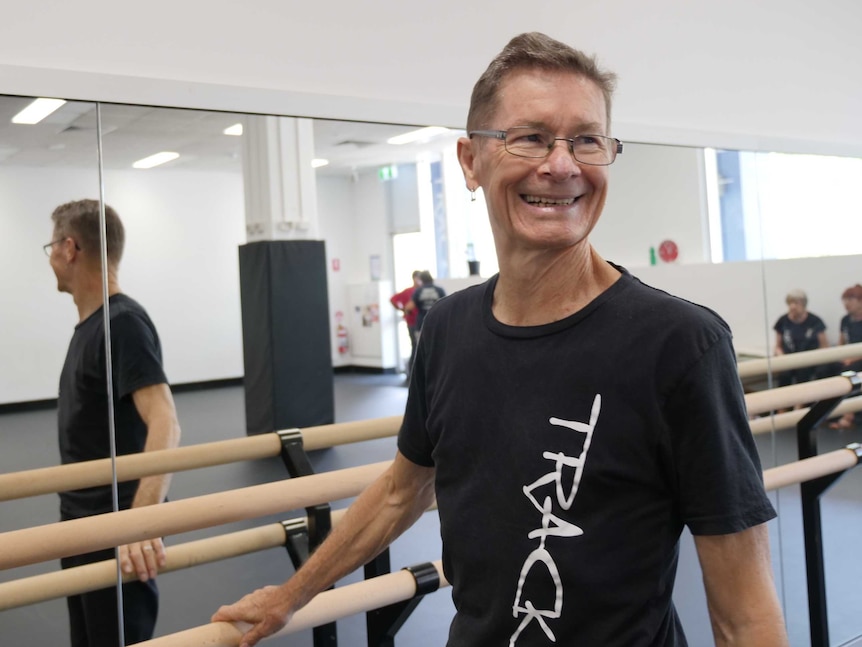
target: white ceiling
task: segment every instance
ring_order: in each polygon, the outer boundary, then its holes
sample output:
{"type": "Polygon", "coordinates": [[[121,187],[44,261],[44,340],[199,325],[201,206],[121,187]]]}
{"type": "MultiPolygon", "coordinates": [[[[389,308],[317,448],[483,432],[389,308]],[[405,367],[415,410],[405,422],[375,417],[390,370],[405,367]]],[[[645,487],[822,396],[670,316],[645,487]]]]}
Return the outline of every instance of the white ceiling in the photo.
{"type": "MultiPolygon", "coordinates": [[[[131,169],[134,161],[161,151],[174,151],[180,153],[179,159],[152,170],[167,169],[223,170],[241,172],[241,138],[222,134],[224,129],[242,120],[243,114],[116,104],[101,104],[103,166],[108,169],[131,169]]],[[[0,95],[0,165],[93,168],[97,163],[97,109],[94,103],[70,101],[36,125],[13,124],[10,119],[28,104],[33,98],[0,95]]],[[[454,145],[458,132],[436,138],[429,143],[397,146],[386,144],[387,138],[416,129],[412,126],[315,119],[314,124],[315,156],[330,160],[329,166],[317,170],[319,174],[348,174],[365,167],[415,161],[418,154],[430,150],[438,151],[454,145]]]]}

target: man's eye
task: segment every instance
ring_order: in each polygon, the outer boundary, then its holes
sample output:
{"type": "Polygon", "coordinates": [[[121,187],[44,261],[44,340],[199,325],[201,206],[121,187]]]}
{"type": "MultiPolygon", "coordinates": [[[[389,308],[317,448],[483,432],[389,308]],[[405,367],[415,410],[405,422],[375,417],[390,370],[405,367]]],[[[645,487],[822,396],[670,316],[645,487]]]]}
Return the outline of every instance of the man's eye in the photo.
{"type": "Polygon", "coordinates": [[[523,132],[514,133],[514,137],[510,138],[510,141],[514,143],[546,145],[550,136],[540,131],[525,131],[523,132]]]}
{"type": "Polygon", "coordinates": [[[587,135],[583,135],[575,138],[575,144],[580,146],[589,147],[599,147],[603,145],[602,139],[597,136],[587,135]]]}

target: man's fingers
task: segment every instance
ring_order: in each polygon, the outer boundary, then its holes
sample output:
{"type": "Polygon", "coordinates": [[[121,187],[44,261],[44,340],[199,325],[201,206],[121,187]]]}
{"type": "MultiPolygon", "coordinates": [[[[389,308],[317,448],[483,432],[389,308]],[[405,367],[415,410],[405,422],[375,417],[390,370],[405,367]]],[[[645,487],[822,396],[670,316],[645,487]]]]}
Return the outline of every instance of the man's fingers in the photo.
{"type": "Polygon", "coordinates": [[[160,538],[157,538],[120,547],[120,563],[122,571],[127,574],[135,573],[140,581],[145,582],[156,577],[159,566],[163,566],[166,561],[166,555],[163,543],[160,538]]]}

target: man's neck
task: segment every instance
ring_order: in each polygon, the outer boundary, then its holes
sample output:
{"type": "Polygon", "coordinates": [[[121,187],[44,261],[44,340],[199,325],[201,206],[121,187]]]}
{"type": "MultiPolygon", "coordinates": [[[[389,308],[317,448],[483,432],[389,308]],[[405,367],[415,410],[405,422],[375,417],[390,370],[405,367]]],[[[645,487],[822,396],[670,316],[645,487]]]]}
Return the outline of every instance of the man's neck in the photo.
{"type": "Polygon", "coordinates": [[[515,257],[500,267],[500,275],[495,289],[493,307],[494,316],[504,324],[519,326],[542,325],[563,319],[582,309],[620,278],[620,272],[601,258],[593,248],[587,244],[582,248],[515,257]]]}
{"type": "MultiPolygon", "coordinates": [[[[82,322],[95,312],[102,307],[104,301],[101,277],[96,278],[92,278],[73,292],[73,298],[79,313],[79,322],[82,322]]],[[[108,281],[108,296],[110,297],[121,292],[118,282],[114,276],[109,276],[108,281]]]]}

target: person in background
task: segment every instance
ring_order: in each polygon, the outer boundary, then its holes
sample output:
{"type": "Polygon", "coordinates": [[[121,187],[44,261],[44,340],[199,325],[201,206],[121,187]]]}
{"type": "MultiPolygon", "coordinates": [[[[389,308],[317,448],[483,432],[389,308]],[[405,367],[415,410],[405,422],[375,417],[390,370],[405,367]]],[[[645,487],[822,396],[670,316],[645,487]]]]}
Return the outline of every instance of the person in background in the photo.
{"type": "Polygon", "coordinates": [[[421,285],[420,273],[419,269],[412,272],[412,277],[413,285],[397,293],[390,298],[390,302],[397,310],[401,311],[409,332],[411,347],[411,352],[406,369],[406,381],[409,382],[409,378],[416,350],[416,345],[415,328],[418,311],[412,299],[413,294],[417,288],[421,285]]]}
{"type": "MultiPolygon", "coordinates": [[[[842,294],[842,302],[847,313],[841,320],[840,324],[839,345],[862,342],[862,285],[857,284],[846,289],[842,294]]],[[[853,429],[855,422],[855,414],[851,412],[845,414],[837,420],[830,423],[829,428],[843,430],[853,429]]],[[[862,357],[855,357],[842,360],[840,367],[842,371],[852,370],[857,372],[862,371],[862,357]]]]}
{"type": "MultiPolygon", "coordinates": [[[[57,282],[58,291],[71,294],[80,318],[74,330],[60,378],[58,402],[59,447],[63,464],[110,457],[109,396],[113,402],[117,455],[177,447],[181,435],[172,395],[162,365],[162,353],[157,332],[145,309],[119,289],[118,270],[125,243],[125,230],[116,212],[105,204],[105,215],[112,380],[109,395],[106,364],[105,327],[100,240],[100,201],[83,199],[58,206],[52,214],[53,230],[51,242],[44,246],[57,282]]],[[[117,555],[123,573],[135,573],[138,579],[123,585],[124,645],[149,640],[153,635],[158,609],[157,571],[165,562],[165,548],[160,537],[118,547],[117,555]]],[[[72,647],[113,647],[120,644],[116,589],[108,588],[67,597],[72,647]]],[[[59,493],[62,521],[110,512],[114,509],[111,485],[59,493]]],[[[158,504],[166,499],[171,475],[158,475],[117,484],[120,510],[158,504]]],[[[114,558],[113,548],[61,559],[63,569],[114,558]]]]}
{"type": "Polygon", "coordinates": [[[419,273],[421,285],[414,291],[412,298],[414,304],[417,310],[418,314],[415,326],[415,331],[417,342],[421,332],[423,324],[428,313],[437,302],[446,295],[445,291],[440,287],[434,284],[434,279],[430,272],[426,270],[419,273]]]}
{"type": "MultiPolygon", "coordinates": [[[[788,311],[779,318],[773,328],[776,333],[775,356],[829,347],[825,331],[826,327],[822,319],[816,315],[807,311],[808,296],[801,289],[793,289],[786,295],[786,302],[788,311]]],[[[778,376],[778,385],[783,386],[810,381],[816,377],[819,369],[815,366],[780,372],[778,376]]]]}
{"type": "Polygon", "coordinates": [[[473,88],[465,137],[459,138],[457,151],[468,191],[483,190],[499,262],[499,273],[482,284],[457,291],[434,305],[423,322],[396,457],[386,472],[363,492],[307,563],[282,585],[265,587],[214,613],[213,620],[249,622],[240,644],[250,646],[279,629],[315,595],[380,552],[416,520],[436,498],[441,524],[444,572],[451,583],[456,612],[449,631],[448,647],[503,646],[515,647],[600,646],[679,647],[687,642],[672,600],[681,532],[691,529],[701,566],[715,642],[717,646],[786,647],[788,641],[773,579],[766,522],[776,515],[764,491],[759,460],[749,426],[729,328],[714,312],[642,284],[625,269],[604,260],[588,241],[608,195],[609,169],[623,145],[609,134],[614,77],[588,56],[542,33],[517,35],[491,63],[473,88]]]}

